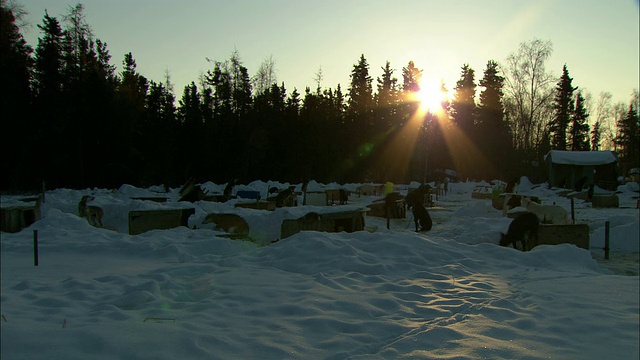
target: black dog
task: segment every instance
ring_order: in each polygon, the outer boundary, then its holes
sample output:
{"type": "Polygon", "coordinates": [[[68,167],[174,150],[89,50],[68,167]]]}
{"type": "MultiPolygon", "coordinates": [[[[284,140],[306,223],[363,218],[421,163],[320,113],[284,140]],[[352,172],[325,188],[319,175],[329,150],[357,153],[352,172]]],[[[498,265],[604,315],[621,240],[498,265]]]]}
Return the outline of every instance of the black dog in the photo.
{"type": "Polygon", "coordinates": [[[416,190],[408,194],[405,199],[408,208],[411,209],[414,219],[416,230],[416,232],[425,231],[431,230],[433,225],[432,220],[426,208],[424,207],[423,202],[424,196],[421,192],[416,190]]]}
{"type": "Polygon", "coordinates": [[[538,233],[540,225],[540,219],[533,213],[527,212],[520,215],[512,221],[508,229],[507,234],[501,233],[500,246],[507,246],[511,243],[514,249],[518,249],[517,242],[521,242],[521,250],[526,251],[531,249],[537,245],[538,239],[538,233]],[[531,243],[526,243],[528,238],[531,243]]]}

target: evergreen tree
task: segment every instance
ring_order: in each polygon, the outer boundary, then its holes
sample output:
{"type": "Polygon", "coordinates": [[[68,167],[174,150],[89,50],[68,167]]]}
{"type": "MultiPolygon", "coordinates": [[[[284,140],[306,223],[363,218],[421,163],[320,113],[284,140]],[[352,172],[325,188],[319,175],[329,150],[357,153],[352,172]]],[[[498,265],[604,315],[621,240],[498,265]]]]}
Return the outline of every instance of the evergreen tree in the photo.
{"type": "Polygon", "coordinates": [[[476,85],[474,78],[475,71],[466,64],[462,68],[460,79],[456,82],[455,93],[451,106],[451,114],[453,122],[461,129],[463,133],[469,136],[473,131],[477,115],[477,110],[475,102],[476,85]]]}
{"type": "Polygon", "coordinates": [[[397,78],[393,77],[394,70],[390,68],[390,62],[386,61],[385,67],[381,68],[383,72],[381,77],[377,78],[377,92],[375,97],[376,109],[376,121],[378,124],[378,131],[384,131],[392,126],[396,125],[399,101],[399,91],[397,82],[397,78]]]}
{"type": "Polygon", "coordinates": [[[404,125],[418,109],[419,105],[417,101],[415,101],[415,94],[420,91],[420,83],[423,70],[417,68],[413,61],[409,61],[408,65],[402,68],[403,82],[401,92],[401,101],[402,105],[399,116],[401,124],[399,125],[404,125]]]}
{"type": "Polygon", "coordinates": [[[599,151],[600,149],[600,145],[602,136],[601,123],[598,121],[596,121],[593,126],[590,135],[591,133],[591,150],[594,151],[599,151]]]}
{"type": "Polygon", "coordinates": [[[35,57],[33,87],[35,93],[34,106],[35,115],[33,126],[36,131],[35,142],[40,144],[43,149],[47,149],[39,159],[41,163],[36,166],[43,172],[37,177],[42,181],[46,181],[50,187],[69,186],[65,182],[64,175],[67,164],[66,159],[69,154],[65,152],[62,145],[67,144],[67,129],[64,128],[65,100],[63,93],[64,73],[64,62],[63,53],[64,43],[63,39],[64,33],[57,19],[51,16],[45,11],[42,24],[37,26],[42,33],[35,51],[35,57]]]}
{"type": "Polygon", "coordinates": [[[349,120],[355,125],[358,132],[366,131],[366,127],[372,124],[371,112],[373,108],[372,78],[369,74],[369,65],[363,54],[362,54],[357,64],[353,66],[351,74],[351,85],[348,94],[348,104],[349,120]]]}
{"type": "Polygon", "coordinates": [[[572,79],[569,75],[569,72],[566,63],[563,67],[563,73],[556,87],[555,97],[553,106],[554,112],[554,117],[550,123],[551,145],[553,150],[567,150],[567,131],[572,115],[575,111],[575,106],[573,93],[578,88],[572,86],[572,79]]]}
{"type": "Polygon", "coordinates": [[[454,97],[451,103],[451,116],[453,125],[457,127],[460,138],[455,141],[457,149],[452,151],[462,155],[456,156],[457,170],[466,176],[476,177],[476,173],[479,169],[474,168],[478,160],[474,158],[478,155],[473,146],[477,143],[475,128],[477,113],[477,108],[475,102],[476,85],[474,77],[475,71],[466,64],[462,68],[460,78],[456,84],[454,97]]]}
{"type": "Polygon", "coordinates": [[[478,146],[481,151],[492,163],[482,167],[485,169],[482,173],[484,178],[509,178],[515,174],[509,174],[509,160],[508,155],[513,153],[512,140],[509,125],[506,120],[504,115],[503,98],[503,89],[504,77],[499,75],[499,66],[497,62],[490,60],[487,64],[483,77],[478,84],[484,88],[481,92],[479,98],[477,127],[478,135],[478,146]],[[507,161],[496,161],[502,159],[507,161]]]}
{"type": "Polygon", "coordinates": [[[137,72],[137,64],[131,52],[124,55],[123,68],[120,76],[121,80],[117,90],[117,103],[119,115],[113,122],[114,129],[113,138],[115,147],[111,149],[114,157],[112,163],[118,167],[113,173],[114,181],[120,183],[133,183],[141,177],[138,172],[142,170],[139,166],[144,160],[140,146],[147,141],[143,139],[146,111],[146,99],[149,87],[149,83],[147,79],[137,72]]]}
{"type": "Polygon", "coordinates": [[[28,152],[32,147],[24,147],[34,132],[30,85],[31,75],[33,69],[32,48],[28,45],[20,32],[13,9],[9,8],[4,0],[0,4],[0,117],[1,127],[4,134],[10,134],[1,141],[0,150],[3,154],[12,154],[12,156],[6,156],[0,163],[0,171],[3,175],[0,184],[1,189],[25,187],[34,187],[39,184],[33,181],[35,177],[31,169],[24,167],[36,154],[28,152]]]}
{"type": "Polygon", "coordinates": [[[166,185],[177,184],[185,180],[181,178],[176,178],[173,171],[178,161],[176,157],[177,150],[175,135],[178,131],[176,116],[175,97],[165,84],[149,81],[149,94],[146,99],[146,119],[144,127],[144,137],[145,143],[142,147],[145,169],[142,173],[141,182],[145,187],[160,182],[166,185]]]}
{"type": "Polygon", "coordinates": [[[615,140],[615,143],[618,147],[621,166],[623,170],[623,174],[626,174],[630,169],[640,167],[640,117],[638,113],[637,107],[631,104],[625,117],[620,119],[617,124],[618,134],[615,140]]]}
{"type": "Polygon", "coordinates": [[[65,115],[64,119],[65,133],[69,138],[65,143],[69,146],[67,150],[69,154],[67,163],[70,165],[67,171],[71,176],[69,185],[82,187],[89,186],[116,186],[120,184],[105,183],[104,179],[108,177],[103,165],[93,160],[96,155],[103,159],[109,158],[109,151],[105,151],[105,147],[109,142],[109,135],[105,128],[110,127],[115,111],[113,110],[117,80],[115,76],[115,67],[109,64],[110,56],[105,44],[94,38],[91,27],[86,21],[83,5],[79,4],[69,9],[68,13],[63,17],[65,26],[64,37],[64,69],[65,115]],[[92,143],[101,143],[100,149],[89,151],[87,149],[93,148],[92,143]]]}
{"type": "Polygon", "coordinates": [[[590,151],[589,132],[589,126],[587,120],[589,115],[586,111],[585,104],[585,100],[580,91],[576,97],[575,109],[571,116],[571,125],[569,131],[570,149],[573,151],[590,151]]]}
{"type": "Polygon", "coordinates": [[[347,178],[351,177],[353,179],[358,177],[369,167],[370,143],[375,133],[375,129],[373,115],[374,104],[373,100],[372,79],[369,73],[369,65],[363,53],[355,66],[353,66],[351,73],[351,82],[348,94],[347,119],[347,127],[345,130],[345,135],[350,141],[346,142],[353,145],[346,153],[355,155],[354,165],[348,172],[347,178]]]}
{"type": "Polygon", "coordinates": [[[420,89],[420,83],[422,76],[422,70],[418,69],[415,65],[413,61],[409,61],[408,65],[405,68],[404,66],[402,71],[403,79],[403,84],[402,89],[405,94],[412,93],[417,93],[420,89]]]}
{"type": "Polygon", "coordinates": [[[183,182],[188,178],[192,178],[197,181],[205,181],[204,174],[203,163],[204,152],[202,146],[205,140],[204,135],[204,126],[201,96],[195,83],[191,82],[189,85],[185,86],[182,97],[179,101],[179,106],[177,115],[180,125],[180,129],[178,139],[180,165],[179,170],[184,177],[183,182]]]}

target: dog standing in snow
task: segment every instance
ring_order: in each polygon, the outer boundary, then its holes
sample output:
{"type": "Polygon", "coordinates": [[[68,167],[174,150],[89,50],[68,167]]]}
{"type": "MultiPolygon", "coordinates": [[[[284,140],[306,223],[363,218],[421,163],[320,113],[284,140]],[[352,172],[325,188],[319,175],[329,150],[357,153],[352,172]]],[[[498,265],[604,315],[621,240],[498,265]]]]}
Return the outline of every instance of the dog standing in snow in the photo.
{"type": "Polygon", "coordinates": [[[83,195],[78,205],[78,212],[79,216],[86,219],[92,225],[98,227],[102,227],[102,222],[103,212],[102,208],[96,206],[88,205],[86,203],[95,199],[94,197],[87,195],[83,195]]]}

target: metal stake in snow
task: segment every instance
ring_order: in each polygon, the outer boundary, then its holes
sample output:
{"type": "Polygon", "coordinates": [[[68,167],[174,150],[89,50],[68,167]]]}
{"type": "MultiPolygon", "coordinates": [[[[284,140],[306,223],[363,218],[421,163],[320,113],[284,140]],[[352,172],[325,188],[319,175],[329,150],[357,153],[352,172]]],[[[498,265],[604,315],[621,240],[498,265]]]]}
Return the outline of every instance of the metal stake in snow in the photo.
{"type": "Polygon", "coordinates": [[[574,199],[575,198],[571,197],[571,216],[572,224],[575,224],[575,212],[574,203],[574,199]]]}
{"type": "Polygon", "coordinates": [[[610,244],[609,231],[610,227],[610,223],[611,222],[607,221],[605,223],[605,234],[604,253],[604,257],[607,261],[609,258],[610,244]]]}
{"type": "Polygon", "coordinates": [[[33,232],[34,246],[34,266],[38,266],[39,265],[38,252],[38,230],[34,230],[33,232]]]}

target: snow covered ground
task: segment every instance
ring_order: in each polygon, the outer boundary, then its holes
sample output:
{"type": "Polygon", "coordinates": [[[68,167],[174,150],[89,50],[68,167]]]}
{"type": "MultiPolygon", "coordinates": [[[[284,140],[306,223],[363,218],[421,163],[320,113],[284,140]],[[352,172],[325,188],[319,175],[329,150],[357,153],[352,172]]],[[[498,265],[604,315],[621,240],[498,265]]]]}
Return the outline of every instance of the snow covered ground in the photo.
{"type": "MultiPolygon", "coordinates": [[[[499,233],[506,231],[511,220],[491,206],[491,201],[470,198],[476,183],[451,183],[448,195],[439,197],[430,212],[434,222],[433,231],[415,234],[410,212],[405,219],[392,220],[388,230],[385,219],[366,216],[366,231],[351,233],[303,232],[263,247],[278,238],[281,220],[309,212],[333,211],[322,207],[281,208],[273,212],[233,208],[236,199],[227,203],[198,202],[194,204],[177,202],[177,188],[163,194],[161,188],[139,189],[125,185],[119,189],[53,190],[47,192],[40,221],[18,233],[1,233],[1,359],[392,359],[396,358],[455,359],[501,358],[506,359],[639,359],[639,219],[637,183],[619,187],[620,209],[595,209],[578,199],[575,204],[576,221],[589,224],[591,252],[571,245],[540,246],[527,253],[498,246],[499,233]],[[196,207],[187,227],[128,235],[127,211],[171,207],[196,207]],[[227,239],[210,224],[202,224],[207,213],[233,211],[245,217],[253,242],[227,239]],[[94,228],[76,215],[79,198],[90,193],[105,212],[104,229],[94,228]],[[610,221],[611,259],[603,260],[604,222],[610,221]],[[39,230],[39,266],[33,266],[33,230],[39,230]],[[168,196],[164,204],[130,198],[168,196]]],[[[524,178],[517,190],[569,209],[571,201],[542,186],[530,184],[524,178]]],[[[362,197],[352,194],[346,209],[363,208],[380,197],[362,197]]],[[[256,182],[234,188],[264,192],[269,186],[286,184],[256,182]]],[[[221,192],[224,186],[205,182],[202,187],[211,193],[221,192]]],[[[311,183],[309,190],[336,188],[340,185],[311,183]]],[[[2,196],[3,208],[18,200],[13,197],[2,196]]],[[[403,194],[409,185],[395,187],[403,194]]],[[[348,184],[344,187],[353,190],[360,184],[348,184]]]]}

